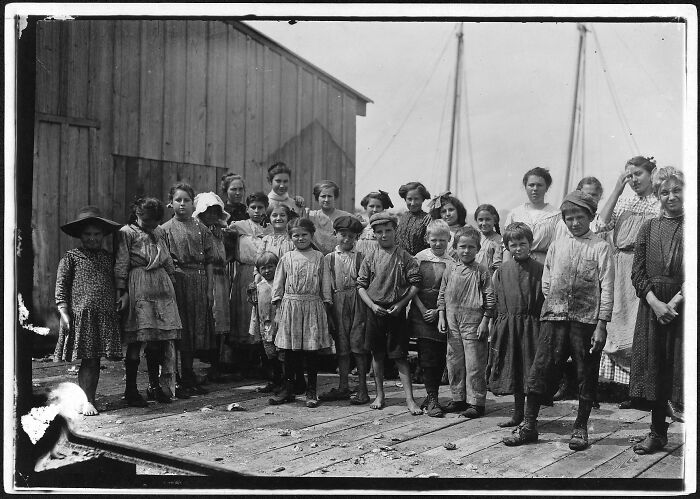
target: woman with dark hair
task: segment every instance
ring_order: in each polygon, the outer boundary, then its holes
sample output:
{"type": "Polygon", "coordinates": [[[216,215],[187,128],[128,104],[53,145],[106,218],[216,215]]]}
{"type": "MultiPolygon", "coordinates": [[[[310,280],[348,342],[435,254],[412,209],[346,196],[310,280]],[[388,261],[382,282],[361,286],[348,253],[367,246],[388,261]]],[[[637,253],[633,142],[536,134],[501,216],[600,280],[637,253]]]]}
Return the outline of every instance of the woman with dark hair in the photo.
{"type": "Polygon", "coordinates": [[[271,186],[271,190],[268,194],[269,205],[273,207],[283,204],[287,206],[298,215],[302,215],[305,204],[304,198],[300,196],[293,196],[289,194],[289,188],[292,172],[291,168],[282,162],[276,162],[269,167],[267,176],[268,182],[271,186]]]}
{"type": "Polygon", "coordinates": [[[420,251],[429,247],[425,239],[426,230],[427,226],[431,219],[430,215],[422,210],[422,204],[431,197],[430,194],[423,184],[419,182],[410,182],[401,186],[398,192],[400,197],[404,199],[408,210],[399,217],[396,235],[396,242],[398,246],[407,251],[412,255],[416,254],[420,251]]]}
{"type": "Polygon", "coordinates": [[[453,257],[452,243],[454,239],[454,235],[458,230],[466,225],[467,212],[465,206],[458,198],[454,196],[448,191],[435,196],[430,202],[428,208],[431,219],[436,220],[441,219],[447,223],[451,233],[448,248],[448,253],[453,257]]]}
{"type": "MultiPolygon", "coordinates": [[[[557,221],[561,218],[560,210],[545,201],[545,196],[552,183],[552,178],[548,170],[537,166],[524,174],[522,182],[528,198],[527,202],[513,209],[506,218],[504,226],[507,226],[514,222],[522,222],[528,225],[533,233],[533,242],[531,246],[531,258],[543,264],[549,246],[554,238],[557,221]]],[[[508,251],[504,251],[504,261],[511,258],[508,251]]]]}
{"type": "MultiPolygon", "coordinates": [[[[599,213],[601,231],[609,231],[606,238],[613,248],[613,260],[615,268],[614,302],[612,318],[607,327],[607,340],[602,356],[599,376],[604,380],[625,385],[629,385],[630,361],[634,328],[639,303],[631,277],[634,257],[635,243],[642,224],[647,220],[658,216],[660,212],[660,204],[653,190],[652,181],[652,173],[656,166],[652,157],[648,158],[637,156],[627,161],[624,172],[619,177],[609,199],[599,213]],[[632,196],[620,197],[628,184],[633,192],[632,196]]],[[[626,400],[619,406],[623,408],[631,408],[631,400],[626,400]]]]}

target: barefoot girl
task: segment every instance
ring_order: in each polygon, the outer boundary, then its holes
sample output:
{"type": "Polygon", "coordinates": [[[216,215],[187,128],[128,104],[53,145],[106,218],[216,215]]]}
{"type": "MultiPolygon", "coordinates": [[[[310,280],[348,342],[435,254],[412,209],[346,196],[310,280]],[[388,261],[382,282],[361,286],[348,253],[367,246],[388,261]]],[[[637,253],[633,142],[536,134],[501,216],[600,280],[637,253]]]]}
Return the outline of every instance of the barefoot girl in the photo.
{"type": "Polygon", "coordinates": [[[82,359],[78,374],[78,383],[88,397],[82,408],[82,413],[87,416],[96,415],[95,398],[100,372],[100,358],[120,359],[122,352],[119,328],[119,317],[115,310],[114,303],[116,295],[114,284],[113,256],[102,248],[104,237],[119,229],[120,224],[102,217],[99,208],[92,206],[87,206],[79,210],[77,219],[62,226],[61,230],[72,237],[80,239],[81,247],[67,251],[58,266],[55,291],[56,303],[61,317],[58,342],[54,354],[55,360],[72,361],[82,359]]]}

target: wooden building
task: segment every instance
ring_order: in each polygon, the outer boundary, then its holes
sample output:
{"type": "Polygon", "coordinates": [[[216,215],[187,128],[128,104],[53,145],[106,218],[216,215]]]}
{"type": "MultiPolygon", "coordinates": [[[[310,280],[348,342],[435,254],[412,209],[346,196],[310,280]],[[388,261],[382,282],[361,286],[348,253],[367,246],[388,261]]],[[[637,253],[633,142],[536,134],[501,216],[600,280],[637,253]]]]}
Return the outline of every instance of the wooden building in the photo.
{"type": "Polygon", "coordinates": [[[56,20],[38,22],[36,45],[36,100],[33,211],[35,256],[34,273],[34,322],[54,327],[57,323],[54,299],[56,268],[62,254],[77,243],[59,230],[60,225],[74,218],[78,208],[91,203],[100,207],[107,216],[124,223],[133,197],[144,193],[166,199],[169,186],[180,179],[191,183],[196,191],[220,191],[219,181],[224,172],[238,172],[246,179],[248,193],[259,190],[269,191],[265,170],[274,161],[285,161],[293,170],[291,193],[303,195],[311,206],[313,182],[332,178],[342,187],[338,207],[349,210],[354,208],[356,116],[364,116],[369,99],[245,24],[233,21],[163,20],[56,20]]]}

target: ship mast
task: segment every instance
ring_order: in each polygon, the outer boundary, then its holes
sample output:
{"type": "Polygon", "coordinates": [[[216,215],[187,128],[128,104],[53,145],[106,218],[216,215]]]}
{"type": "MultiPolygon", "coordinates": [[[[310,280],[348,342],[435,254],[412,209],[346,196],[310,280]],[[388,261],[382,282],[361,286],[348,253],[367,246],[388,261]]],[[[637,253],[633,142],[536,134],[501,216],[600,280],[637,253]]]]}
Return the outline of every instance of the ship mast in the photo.
{"type": "Polygon", "coordinates": [[[457,51],[455,75],[452,116],[451,129],[449,148],[448,164],[446,186],[447,191],[451,190],[452,176],[453,152],[455,144],[456,122],[457,120],[460,101],[460,72],[463,48],[463,23],[460,23],[459,29],[457,35],[457,51]]]}
{"type": "Polygon", "coordinates": [[[577,28],[579,31],[578,57],[577,62],[573,104],[569,140],[567,165],[565,173],[563,198],[567,195],[569,190],[570,175],[573,161],[574,145],[574,141],[576,130],[577,113],[579,113],[579,102],[580,98],[579,91],[581,81],[585,76],[581,70],[583,63],[583,55],[585,48],[585,38],[588,31],[584,24],[578,23],[577,28]]]}

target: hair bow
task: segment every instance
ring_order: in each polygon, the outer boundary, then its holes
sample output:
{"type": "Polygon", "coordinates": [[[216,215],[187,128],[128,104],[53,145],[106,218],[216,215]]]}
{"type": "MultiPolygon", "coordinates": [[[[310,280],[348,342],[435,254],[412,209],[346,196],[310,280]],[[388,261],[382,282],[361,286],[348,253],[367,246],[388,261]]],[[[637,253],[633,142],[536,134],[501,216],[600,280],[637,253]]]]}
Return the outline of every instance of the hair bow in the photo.
{"type": "Polygon", "coordinates": [[[451,196],[451,191],[444,191],[433,198],[429,203],[428,207],[430,212],[437,209],[440,209],[444,202],[444,198],[451,196]]]}
{"type": "Polygon", "coordinates": [[[392,202],[388,193],[389,192],[387,192],[380,189],[378,191],[380,195],[382,198],[383,203],[386,207],[386,209],[393,208],[394,206],[392,202]]]}

